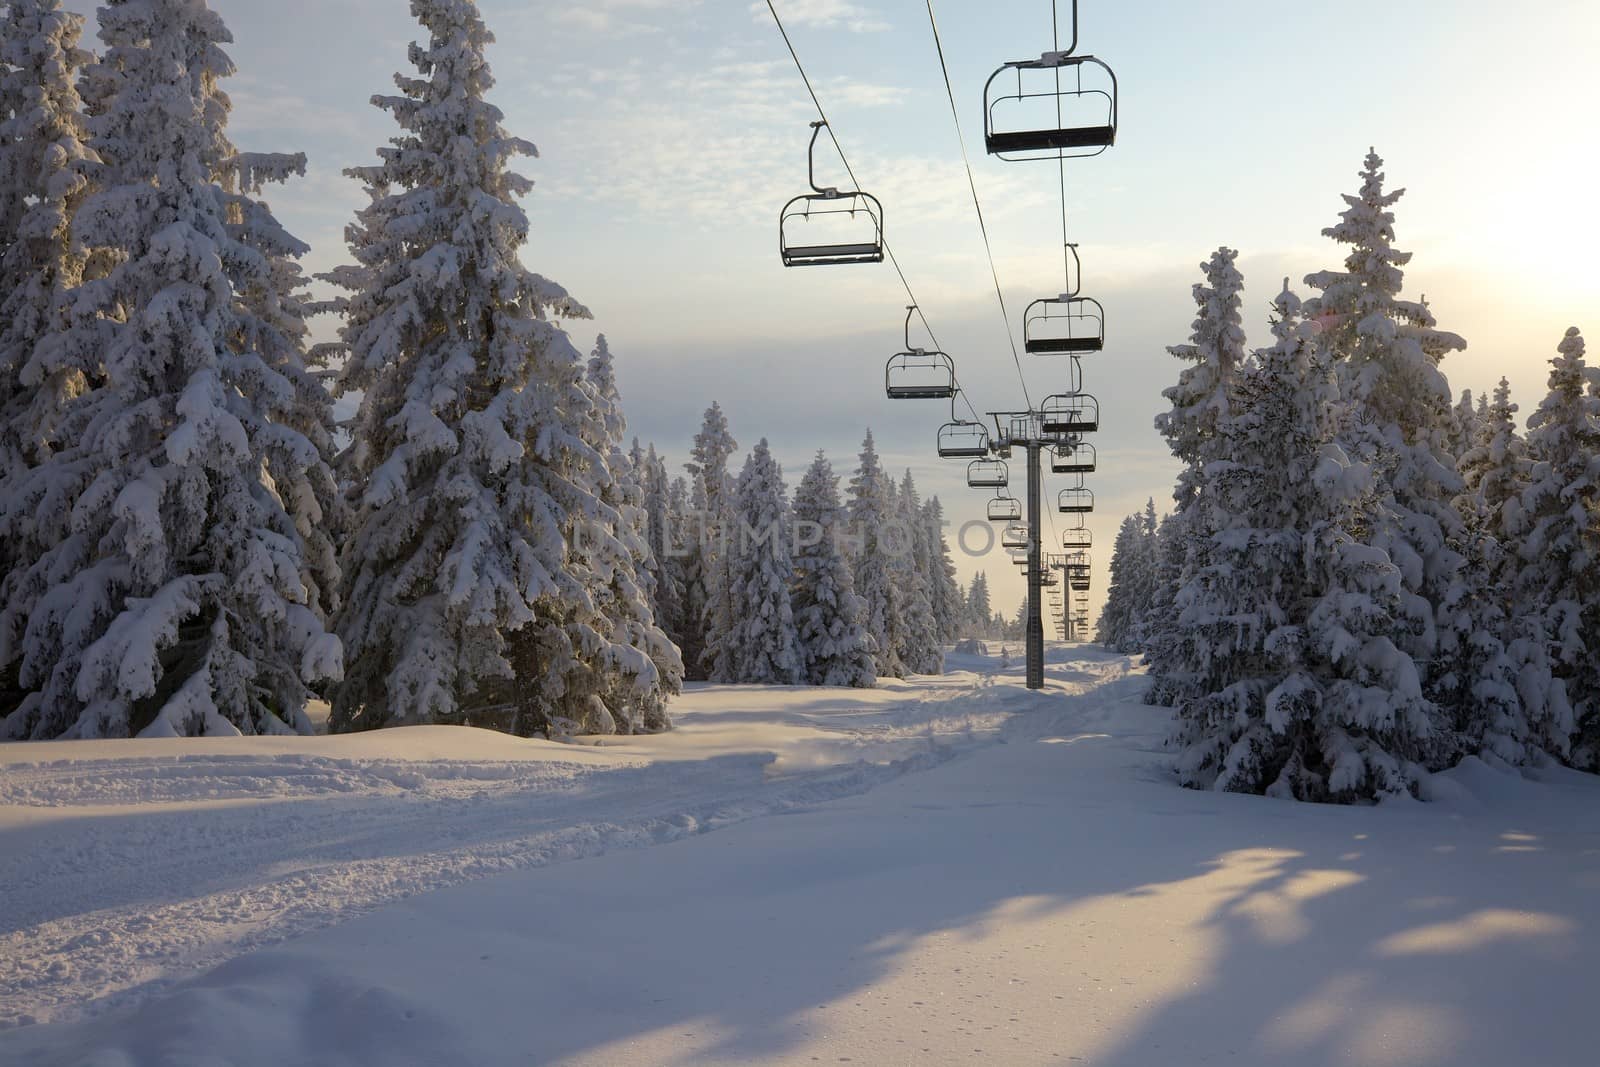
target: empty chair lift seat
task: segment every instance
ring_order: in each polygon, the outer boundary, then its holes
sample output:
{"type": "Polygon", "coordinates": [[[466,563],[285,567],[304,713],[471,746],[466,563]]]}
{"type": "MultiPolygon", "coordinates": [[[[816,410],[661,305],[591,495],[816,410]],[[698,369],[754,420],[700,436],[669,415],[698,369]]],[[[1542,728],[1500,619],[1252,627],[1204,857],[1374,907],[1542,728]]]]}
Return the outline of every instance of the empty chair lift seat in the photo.
{"type": "Polygon", "coordinates": [[[988,152],[1010,162],[1098,156],[1116,143],[1118,120],[1117,79],[1110,67],[1094,56],[1072,56],[1062,52],[1050,52],[1037,59],[1009,62],[992,74],[985,87],[985,145],[988,152]]]}
{"type": "Polygon", "coordinates": [[[1098,431],[1098,401],[1088,394],[1074,395],[1059,394],[1045,399],[1041,412],[1042,431],[1047,434],[1078,434],[1098,431]]]}
{"type": "Polygon", "coordinates": [[[967,479],[969,487],[978,488],[1006,488],[1009,483],[1008,469],[1004,461],[979,459],[969,464],[967,479]]]}
{"type": "Polygon", "coordinates": [[[942,426],[938,432],[937,445],[938,455],[942,458],[960,458],[973,459],[986,457],[990,449],[990,440],[986,428],[980,423],[957,420],[942,426]]]}
{"type": "Polygon", "coordinates": [[[1091,491],[1085,488],[1071,488],[1062,490],[1058,498],[1058,505],[1060,513],[1073,514],[1084,514],[1091,513],[1094,508],[1094,497],[1091,491]]]}
{"type": "Polygon", "coordinates": [[[1102,351],[1104,347],[1104,308],[1093,298],[1064,294],[1058,297],[1035,300],[1024,312],[1024,348],[1030,354],[1082,354],[1102,351]]]}

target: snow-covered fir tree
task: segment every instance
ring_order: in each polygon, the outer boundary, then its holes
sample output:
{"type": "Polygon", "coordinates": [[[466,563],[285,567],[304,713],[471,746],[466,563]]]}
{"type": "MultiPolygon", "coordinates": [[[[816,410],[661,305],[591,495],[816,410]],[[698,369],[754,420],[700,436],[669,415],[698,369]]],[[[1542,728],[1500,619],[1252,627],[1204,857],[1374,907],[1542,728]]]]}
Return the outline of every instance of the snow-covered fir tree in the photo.
{"type": "MultiPolygon", "coordinates": [[[[95,357],[69,358],[47,342],[64,327],[66,295],[83,279],[84,255],[71,241],[71,224],[90,188],[98,157],[88,145],[87,119],[75,82],[92,55],[80,45],[83,17],[65,10],[60,0],[13,0],[0,15],[0,480],[42,461],[52,452],[64,406],[100,377],[95,357]]],[[[0,547],[0,565],[9,571],[4,547],[0,547]]]]}
{"type": "Polygon", "coordinates": [[[1464,495],[1458,498],[1458,508],[1467,517],[1485,523],[1494,537],[1507,544],[1524,530],[1521,501],[1531,466],[1527,442],[1517,426],[1518,405],[1511,400],[1509,383],[1503,376],[1494,391],[1492,401],[1481,405],[1482,411],[1474,416],[1474,436],[1458,459],[1458,471],[1463,481],[1464,495]]]}
{"type": "MultiPolygon", "coordinates": [[[[1385,192],[1381,158],[1369,152],[1362,171],[1360,192],[1346,197],[1340,223],[1322,232],[1349,249],[1342,269],[1311,274],[1305,281],[1319,293],[1306,302],[1306,314],[1335,358],[1344,402],[1353,409],[1342,429],[1346,451],[1375,470],[1382,493],[1371,525],[1358,531],[1363,542],[1387,557],[1401,571],[1401,619],[1395,637],[1415,661],[1436,666],[1424,680],[1429,692],[1452,701],[1462,699],[1458,678],[1448,667],[1475,628],[1460,580],[1466,561],[1460,549],[1464,532],[1452,502],[1462,487],[1448,448],[1455,424],[1451,392],[1439,365],[1445,354],[1466,348],[1462,337],[1440,330],[1426,303],[1402,299],[1403,269],[1412,255],[1394,248],[1394,206],[1405,190],[1385,192]]],[[[1442,766],[1452,761],[1446,722],[1458,709],[1447,706],[1439,710],[1438,748],[1427,762],[1442,766]]]]}
{"type": "Polygon", "coordinates": [[[985,573],[980,571],[974,575],[966,596],[967,611],[966,618],[970,635],[976,637],[988,637],[993,633],[994,616],[988,580],[985,573]]]}
{"type": "Polygon", "coordinates": [[[346,472],[360,498],[344,550],[344,597],[338,622],[353,668],[334,696],[332,725],[343,730],[426,722],[476,722],[524,733],[548,728],[577,657],[567,613],[593,614],[595,592],[570,548],[576,528],[614,519],[598,492],[607,480],[607,459],[584,434],[595,405],[583,379],[584,361],[556,320],[588,317],[586,310],[557,285],[521,266],[529,221],[517,202],[532,184],[509,168],[511,160],[536,150],[503,130],[501,112],[484,98],[494,82],[483,54],[492,37],[471,0],[412,0],[427,37],[409,50],[415,73],[396,75],[399,94],[373,98],[402,128],[376,164],[347,172],[365,185],[370,200],[347,231],[356,264],[330,276],[350,293],[341,336],[348,354],[339,387],[363,394],[346,472]],[[518,633],[517,663],[507,644],[518,633]]]}
{"type": "Polygon", "coordinates": [[[705,413],[701,430],[695,436],[688,469],[696,484],[695,503],[701,512],[697,548],[698,587],[692,597],[703,605],[692,624],[694,632],[686,634],[685,656],[693,654],[700,673],[696,676],[718,681],[732,680],[734,650],[729,639],[735,623],[730,597],[729,542],[737,533],[737,521],[733,516],[734,481],[729,469],[729,460],[738,448],[719,403],[713,402],[705,413]]]}
{"type": "Polygon", "coordinates": [[[798,550],[794,556],[795,582],[791,598],[792,610],[804,663],[804,682],[813,685],[870,688],[876,680],[872,645],[864,626],[865,602],[855,594],[853,571],[842,550],[841,527],[849,522],[839,497],[838,480],[825,456],[820,450],[795,492],[793,512],[798,550]]]}
{"type": "Polygon", "coordinates": [[[899,658],[912,673],[939,674],[943,671],[942,635],[933,605],[933,585],[934,549],[912,473],[907,469],[894,496],[894,520],[883,543],[890,549],[894,579],[899,587],[904,627],[900,633],[899,658]]]}
{"type": "Polygon", "coordinates": [[[1209,531],[1206,565],[1185,582],[1174,600],[1180,627],[1187,636],[1179,669],[1190,682],[1176,702],[1179,777],[1185,785],[1313,799],[1352,799],[1403,790],[1412,784],[1429,728],[1416,667],[1388,638],[1389,616],[1398,604],[1398,574],[1385,557],[1351,540],[1342,523],[1371,506],[1371,471],[1348,457],[1335,441],[1344,409],[1329,359],[1287,285],[1274,304],[1274,346],[1261,351],[1236,384],[1236,410],[1218,424],[1219,437],[1207,473],[1209,531]]]}
{"type": "Polygon", "coordinates": [[[1105,648],[1124,653],[1138,653],[1135,634],[1138,611],[1135,593],[1138,562],[1143,546],[1144,528],[1139,516],[1127,515],[1119,527],[1110,562],[1110,577],[1106,600],[1097,624],[1097,639],[1105,648]]]}
{"type": "Polygon", "coordinates": [[[1187,364],[1175,385],[1162,392],[1172,407],[1155,418],[1156,429],[1165,437],[1175,457],[1184,464],[1174,496],[1181,514],[1202,501],[1205,466],[1213,457],[1220,426],[1225,424],[1231,413],[1230,388],[1247,356],[1241,311],[1244,279],[1235,264],[1239,252],[1222,246],[1201,267],[1205,278],[1193,286],[1193,297],[1199,310],[1188,343],[1168,347],[1168,353],[1187,364]]]}
{"type": "Polygon", "coordinates": [[[307,730],[308,684],[341,673],[341,649],[313,609],[306,546],[268,469],[267,452],[316,456],[316,445],[274,417],[291,386],[263,352],[244,349],[234,279],[248,274],[252,250],[237,237],[214,182],[233,154],[223,134],[226,108],[214,85],[233,69],[222,47],[232,39],[219,16],[198,0],[132,0],[105,4],[98,13],[105,54],[85,75],[96,91],[92,146],[102,162],[72,224],[72,240],[105,269],[92,273],[72,294],[69,314],[37,356],[51,373],[74,367],[89,379],[61,417],[53,453],[5,492],[5,525],[33,513],[28,541],[38,550],[6,575],[12,591],[0,620],[0,660],[19,663],[18,684],[30,693],[5,721],[7,736],[110,736],[307,730]]]}
{"type": "Polygon", "coordinates": [[[1501,379],[1492,406],[1481,399],[1466,422],[1467,398],[1456,406],[1457,422],[1466,438],[1457,465],[1465,488],[1454,501],[1465,527],[1460,543],[1466,560],[1460,584],[1475,626],[1467,640],[1456,643],[1454,669],[1458,686],[1469,690],[1449,703],[1456,709],[1458,742],[1463,751],[1492,754],[1513,764],[1528,759],[1533,729],[1527,718],[1528,709],[1542,709],[1544,688],[1538,681],[1544,674],[1543,644],[1536,637],[1538,626],[1514,600],[1515,544],[1524,529],[1520,501],[1530,470],[1526,444],[1516,426],[1517,405],[1511,402],[1508,381],[1501,379]]]}
{"type": "Polygon", "coordinates": [[[648,447],[641,464],[646,528],[649,538],[655,615],[658,623],[673,642],[681,647],[683,627],[683,575],[680,563],[684,534],[680,526],[688,502],[675,503],[674,487],[669,480],[666,467],[652,443],[648,447]]]}
{"type": "Polygon", "coordinates": [[[1479,421],[1479,413],[1483,408],[1482,395],[1475,400],[1471,389],[1464,389],[1452,411],[1452,421],[1450,431],[1446,441],[1446,449],[1449,454],[1458,458],[1462,456],[1474,446],[1480,430],[1479,421]]]}
{"type": "Polygon", "coordinates": [[[1600,556],[1600,389],[1593,369],[1586,365],[1584,340],[1576,327],[1567,331],[1550,366],[1548,394],[1529,420],[1527,442],[1533,463],[1520,501],[1525,533],[1514,541],[1521,563],[1514,585],[1515,597],[1525,616],[1517,650],[1525,666],[1524,692],[1536,744],[1584,769],[1600,769],[1600,556]]]}
{"type": "Polygon", "coordinates": [[[736,484],[731,513],[738,528],[729,539],[726,558],[729,575],[729,605],[732,622],[725,651],[718,656],[720,680],[754,684],[783,685],[801,684],[805,678],[805,657],[801,649],[790,598],[795,575],[791,549],[790,514],[782,472],[763,437],[747,460],[736,484]]]}
{"type": "Polygon", "coordinates": [[[930,548],[930,598],[941,644],[952,642],[959,636],[965,621],[966,597],[957,579],[955,566],[944,531],[945,521],[942,503],[937,496],[933,496],[923,506],[923,520],[930,548]]]}
{"type": "MultiPolygon", "coordinates": [[[[1176,648],[1184,637],[1177,625],[1177,595],[1196,556],[1189,540],[1196,534],[1187,516],[1175,512],[1161,517],[1144,544],[1144,564],[1148,578],[1140,587],[1148,596],[1140,611],[1136,630],[1140,647],[1145,651],[1147,664],[1163,660],[1169,665],[1164,671],[1151,671],[1151,682],[1145,697],[1146,702],[1158,706],[1171,706],[1190,693],[1189,680],[1179,674],[1176,648]]],[[[1146,513],[1146,523],[1155,523],[1153,508],[1146,513]]]]}
{"type": "MultiPolygon", "coordinates": [[[[1241,312],[1243,277],[1235,265],[1238,252],[1222,246],[1201,267],[1205,278],[1191,290],[1198,310],[1188,343],[1169,347],[1169,353],[1186,364],[1176,384],[1162,392],[1172,406],[1156,418],[1155,425],[1183,466],[1174,495],[1177,507],[1168,533],[1182,542],[1182,562],[1176,579],[1179,585],[1208,566],[1209,534],[1216,520],[1210,515],[1205,483],[1210,464],[1218,458],[1220,431],[1232,412],[1231,391],[1246,354],[1241,312]]],[[[1184,644],[1192,637],[1178,625],[1178,612],[1160,611],[1147,616],[1152,630],[1146,641],[1154,687],[1175,699],[1190,683],[1179,664],[1194,658],[1184,644]]]]}
{"type": "Polygon", "coordinates": [[[625,427],[610,349],[602,334],[587,365],[585,379],[594,405],[579,435],[607,460],[596,490],[604,510],[579,527],[569,552],[568,570],[583,577],[588,590],[587,600],[564,603],[550,599],[535,606],[536,622],[510,637],[513,664],[521,663],[523,642],[535,642],[533,662],[561,665],[571,658],[573,664],[559,670],[559,699],[545,712],[567,730],[586,733],[631,733],[661,730],[670,725],[665,705],[681,688],[683,669],[677,649],[656,624],[650,597],[648,566],[651,555],[645,529],[642,493],[634,476],[633,463],[622,449],[625,427]]]}
{"type": "Polygon", "coordinates": [[[891,495],[892,483],[883,470],[870,429],[864,439],[857,469],[850,482],[849,507],[851,531],[859,547],[854,563],[856,591],[866,603],[866,627],[875,648],[876,672],[879,677],[905,677],[909,670],[900,657],[904,625],[900,583],[895,580],[892,547],[884,544],[885,525],[894,515],[891,495]]]}
{"type": "Polygon", "coordinates": [[[670,554],[678,572],[683,593],[678,644],[684,660],[686,679],[703,680],[707,675],[702,665],[705,658],[705,629],[707,610],[707,580],[708,545],[720,530],[708,522],[703,482],[697,477],[685,478],[681,476],[674,480],[671,498],[673,520],[670,531],[677,543],[670,554]]]}

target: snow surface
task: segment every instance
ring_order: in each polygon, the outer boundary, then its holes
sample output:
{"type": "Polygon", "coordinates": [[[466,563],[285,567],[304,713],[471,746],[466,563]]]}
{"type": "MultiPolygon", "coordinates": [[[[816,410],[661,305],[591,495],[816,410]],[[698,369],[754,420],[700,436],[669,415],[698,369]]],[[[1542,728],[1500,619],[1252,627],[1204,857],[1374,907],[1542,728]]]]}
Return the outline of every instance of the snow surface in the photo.
{"type": "Polygon", "coordinates": [[[1600,781],[1558,771],[1534,781],[1475,760],[1424,783],[1432,802],[1339,808],[1178,789],[1162,744],[1170,712],[1139,703],[1144,681],[1126,659],[1080,646],[1051,649],[1048,692],[1031,695],[993,657],[950,655],[951,674],[854,691],[694,685],[674,709],[673,733],[569,746],[441,726],[352,735],[0,745],[0,1025],[0,1065],[394,1065],[812,1063],[1531,1065],[1587,1064],[1600,890],[1600,781]]]}

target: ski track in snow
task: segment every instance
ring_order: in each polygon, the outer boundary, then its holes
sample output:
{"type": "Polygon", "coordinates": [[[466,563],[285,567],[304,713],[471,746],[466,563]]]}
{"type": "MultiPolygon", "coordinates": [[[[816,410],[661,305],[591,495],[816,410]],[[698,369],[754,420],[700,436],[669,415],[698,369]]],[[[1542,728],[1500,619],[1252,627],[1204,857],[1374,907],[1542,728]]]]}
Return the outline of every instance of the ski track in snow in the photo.
{"type": "MultiPolygon", "coordinates": [[[[928,680],[914,699],[866,706],[836,719],[776,711],[786,727],[799,717],[826,734],[811,744],[814,767],[788,772],[770,751],[640,762],[619,745],[620,762],[336,759],[313,755],[202,755],[50,761],[4,767],[0,803],[30,816],[1,824],[0,884],[8,888],[0,919],[0,1027],[74,1020],[126,1008],[238,955],[334,924],[412,895],[500,873],[660,843],[865,792],[900,775],[940,764],[969,747],[999,740],[1006,720],[1032,697],[969,678],[928,680]]],[[[1063,681],[1099,684],[1125,671],[1125,660],[1063,681]]]]}

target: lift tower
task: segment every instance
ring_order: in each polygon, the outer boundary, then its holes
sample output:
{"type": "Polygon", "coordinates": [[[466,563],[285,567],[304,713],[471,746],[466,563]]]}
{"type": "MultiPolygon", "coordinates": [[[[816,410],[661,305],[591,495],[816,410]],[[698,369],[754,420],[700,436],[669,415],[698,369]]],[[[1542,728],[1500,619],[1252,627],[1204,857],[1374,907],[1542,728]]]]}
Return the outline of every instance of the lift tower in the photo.
{"type": "Polygon", "coordinates": [[[1042,588],[1045,566],[1041,542],[1043,495],[1041,460],[1046,450],[1058,444],[1058,435],[1044,434],[1041,414],[1037,411],[989,412],[995,424],[994,449],[1002,455],[1021,453],[1027,457],[1027,491],[1026,514],[1028,530],[1026,641],[1026,684],[1029,689],[1038,690],[1044,687],[1044,637],[1042,588]]]}

